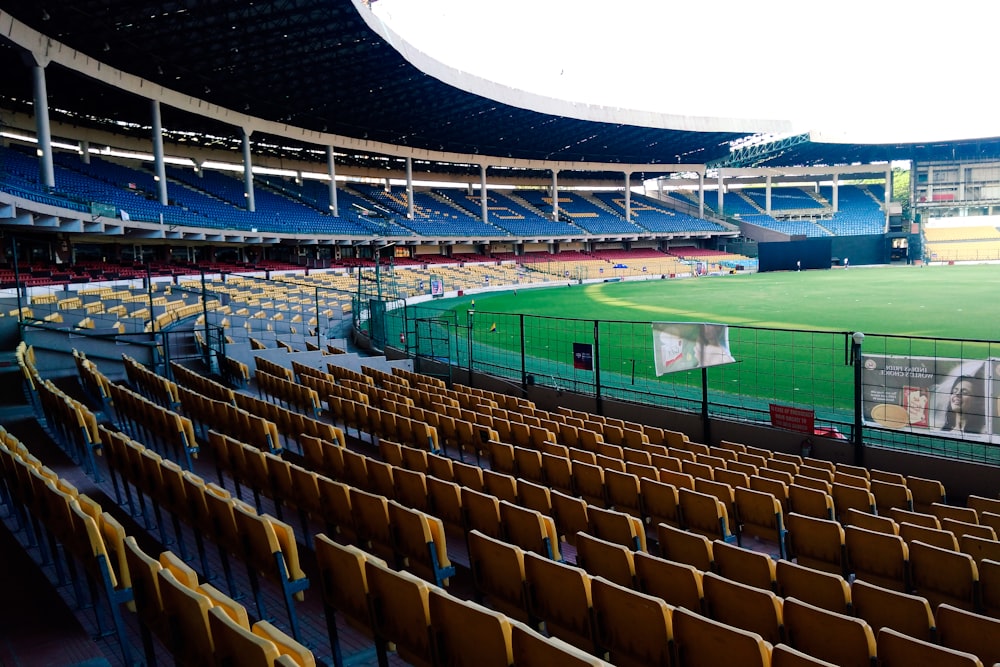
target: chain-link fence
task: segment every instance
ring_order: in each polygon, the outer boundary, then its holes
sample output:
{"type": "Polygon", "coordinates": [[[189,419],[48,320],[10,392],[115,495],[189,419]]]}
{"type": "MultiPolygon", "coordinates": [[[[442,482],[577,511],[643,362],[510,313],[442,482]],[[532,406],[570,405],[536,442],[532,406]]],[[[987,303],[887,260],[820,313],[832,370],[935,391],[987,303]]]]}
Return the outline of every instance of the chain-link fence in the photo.
{"type": "Polygon", "coordinates": [[[855,392],[863,393],[863,439],[866,445],[909,450],[975,461],[1000,462],[1000,395],[1000,343],[868,334],[861,347],[863,374],[856,375],[852,360],[852,332],[779,329],[729,325],[728,344],[735,363],[657,375],[651,322],[570,319],[475,310],[455,311],[431,304],[401,306],[386,313],[387,339],[397,340],[417,362],[428,359],[503,378],[525,387],[538,385],[595,396],[696,412],[702,411],[706,395],[709,416],[758,423],[771,423],[774,406],[807,412],[815,431],[852,440],[856,426],[855,392]],[[947,413],[960,379],[968,375],[974,400],[964,409],[971,415],[963,428],[948,427],[947,413]]]}

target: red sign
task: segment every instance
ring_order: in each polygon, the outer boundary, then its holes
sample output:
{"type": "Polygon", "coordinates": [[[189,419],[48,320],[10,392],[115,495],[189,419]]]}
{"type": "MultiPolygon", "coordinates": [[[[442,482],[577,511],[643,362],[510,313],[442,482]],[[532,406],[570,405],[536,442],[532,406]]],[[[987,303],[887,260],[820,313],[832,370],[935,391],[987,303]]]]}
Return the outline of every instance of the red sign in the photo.
{"type": "Polygon", "coordinates": [[[769,404],[771,423],[774,427],[797,432],[806,433],[812,435],[814,432],[814,411],[787,406],[773,404],[769,404]]]}

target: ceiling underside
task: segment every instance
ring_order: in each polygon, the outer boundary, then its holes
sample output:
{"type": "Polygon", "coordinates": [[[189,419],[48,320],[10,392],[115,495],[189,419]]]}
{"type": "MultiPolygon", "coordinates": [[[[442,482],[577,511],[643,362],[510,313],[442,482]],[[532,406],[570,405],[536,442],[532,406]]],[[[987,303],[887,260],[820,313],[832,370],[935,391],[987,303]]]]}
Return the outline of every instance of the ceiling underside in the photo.
{"type": "MultiPolygon", "coordinates": [[[[350,0],[182,0],[171,2],[120,0],[6,0],[1,9],[36,30],[113,67],[174,90],[238,112],[315,131],[421,149],[524,159],[667,165],[708,163],[729,155],[729,143],[742,137],[743,133],[676,130],[580,120],[513,107],[457,89],[421,72],[367,26],[350,0]]],[[[758,155],[750,166],[801,166],[852,164],[886,160],[1000,157],[1000,139],[958,143],[876,146],[803,143],[769,154],[758,155]]],[[[51,113],[71,112],[79,125],[99,125],[105,120],[134,124],[132,131],[119,125],[117,132],[144,132],[150,121],[149,101],[54,65],[45,68],[51,113]]],[[[32,78],[19,50],[0,41],[0,99],[10,107],[32,98],[32,78]]],[[[163,127],[225,137],[238,136],[238,129],[206,118],[163,107],[163,127]]]]}

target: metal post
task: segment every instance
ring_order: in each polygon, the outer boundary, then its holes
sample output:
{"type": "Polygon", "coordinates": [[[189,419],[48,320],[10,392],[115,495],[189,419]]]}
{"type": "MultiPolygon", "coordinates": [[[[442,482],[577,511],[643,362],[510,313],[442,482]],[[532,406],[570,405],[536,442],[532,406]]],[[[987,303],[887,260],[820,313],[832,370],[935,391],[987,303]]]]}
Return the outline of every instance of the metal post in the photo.
{"type": "Polygon", "coordinates": [[[468,377],[467,382],[470,387],[474,387],[473,376],[474,360],[473,362],[474,340],[474,312],[469,311],[468,332],[468,377]]]}
{"type": "Polygon", "coordinates": [[[854,366],[854,427],[853,432],[854,466],[864,466],[863,417],[863,397],[862,374],[863,370],[862,353],[862,345],[865,335],[861,332],[855,332],[852,336],[852,362],[854,366]]]}
{"type": "Polygon", "coordinates": [[[16,237],[12,235],[10,237],[12,252],[12,258],[14,266],[15,289],[16,293],[18,313],[18,321],[20,324],[23,320],[23,309],[21,287],[20,277],[18,265],[18,258],[16,237]]]}
{"type": "Polygon", "coordinates": [[[525,341],[524,314],[519,314],[520,341],[522,389],[525,393],[527,390],[526,356],[525,341]]]}
{"type": "Polygon", "coordinates": [[[207,303],[207,291],[205,269],[200,267],[202,293],[201,294],[203,310],[205,349],[204,353],[206,366],[211,369],[210,347],[209,330],[207,303]]]}
{"type": "Polygon", "coordinates": [[[320,333],[320,309],[319,292],[319,288],[317,285],[315,288],[316,322],[316,341],[317,347],[322,348],[321,338],[320,333]]]}
{"type": "Polygon", "coordinates": [[[595,377],[595,393],[597,413],[603,415],[603,401],[601,393],[599,345],[599,320],[594,320],[593,327],[593,361],[595,377]]]}
{"type": "Polygon", "coordinates": [[[702,408],[701,412],[703,428],[703,437],[705,444],[711,444],[708,394],[708,376],[706,367],[701,367],[702,385],[702,408]]]}

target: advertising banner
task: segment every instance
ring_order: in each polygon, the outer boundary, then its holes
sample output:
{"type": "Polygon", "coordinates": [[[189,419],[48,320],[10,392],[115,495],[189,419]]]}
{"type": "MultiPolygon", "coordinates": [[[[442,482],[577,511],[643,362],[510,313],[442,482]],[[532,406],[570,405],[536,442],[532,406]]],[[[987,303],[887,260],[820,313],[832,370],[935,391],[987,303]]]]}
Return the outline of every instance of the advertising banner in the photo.
{"type": "Polygon", "coordinates": [[[586,343],[573,343],[574,369],[593,371],[593,345],[586,343]]]}
{"type": "Polygon", "coordinates": [[[728,326],[720,324],[653,322],[652,327],[655,375],[713,366],[736,362],[729,349],[728,326]]]}
{"type": "Polygon", "coordinates": [[[919,433],[931,433],[977,438],[995,432],[991,422],[990,395],[991,362],[983,360],[904,356],[862,355],[863,418],[866,424],[919,433]]]}
{"type": "Polygon", "coordinates": [[[430,278],[431,295],[434,297],[444,297],[444,284],[442,279],[439,276],[433,275],[430,278]]]}

